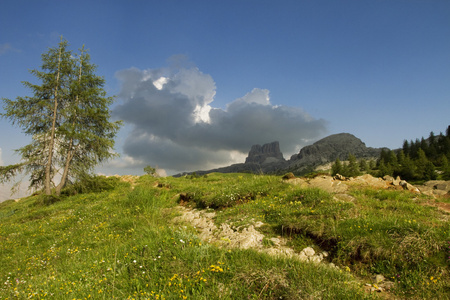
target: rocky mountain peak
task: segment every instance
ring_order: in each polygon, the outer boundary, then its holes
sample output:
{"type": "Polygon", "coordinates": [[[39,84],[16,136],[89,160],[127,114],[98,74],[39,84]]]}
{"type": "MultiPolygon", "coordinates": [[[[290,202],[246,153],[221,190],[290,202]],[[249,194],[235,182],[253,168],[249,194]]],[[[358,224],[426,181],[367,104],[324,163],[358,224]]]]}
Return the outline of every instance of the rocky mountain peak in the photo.
{"type": "Polygon", "coordinates": [[[253,145],[246,159],[245,163],[256,163],[260,164],[276,162],[280,161],[284,161],[283,155],[280,150],[279,144],[278,140],[274,142],[261,145],[253,145]]]}
{"type": "Polygon", "coordinates": [[[303,147],[299,153],[292,156],[290,161],[302,161],[302,163],[312,164],[312,165],[334,161],[338,158],[341,160],[347,160],[349,153],[353,154],[356,158],[373,157],[378,157],[381,150],[368,147],[358,138],[351,134],[347,133],[341,133],[339,134],[334,134],[322,139],[311,145],[303,147]]]}

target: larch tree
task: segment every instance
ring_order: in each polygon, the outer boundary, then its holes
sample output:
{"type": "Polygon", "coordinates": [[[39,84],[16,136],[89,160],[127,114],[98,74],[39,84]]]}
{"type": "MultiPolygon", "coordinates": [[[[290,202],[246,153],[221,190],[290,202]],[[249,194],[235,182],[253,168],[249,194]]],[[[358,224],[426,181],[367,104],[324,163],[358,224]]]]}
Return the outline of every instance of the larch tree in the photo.
{"type": "Polygon", "coordinates": [[[60,183],[56,187],[56,194],[59,194],[69,177],[76,179],[92,170],[98,164],[111,158],[114,154],[110,151],[114,145],[114,138],[120,126],[120,122],[109,122],[110,116],[109,106],[114,101],[114,97],[106,97],[106,93],[103,88],[105,81],[103,78],[95,74],[96,66],[90,63],[90,57],[83,46],[77,58],[76,71],[70,87],[69,100],[65,111],[64,122],[59,129],[63,138],[58,152],[63,168],[62,175],[60,183]]]}
{"type": "Polygon", "coordinates": [[[90,63],[90,58],[86,51],[82,48],[79,55],[74,55],[68,48],[68,42],[61,37],[60,43],[43,54],[41,70],[32,70],[31,74],[35,75],[41,83],[40,85],[24,82],[23,84],[31,90],[33,95],[29,97],[19,97],[15,100],[3,99],[5,112],[0,115],[10,120],[13,125],[17,125],[22,128],[24,133],[31,136],[33,142],[15,151],[21,155],[22,159],[20,163],[10,166],[0,167],[0,183],[9,180],[17,173],[23,171],[30,174],[30,188],[43,188],[46,195],[50,195],[55,187],[55,194],[59,194],[69,178],[76,179],[92,170],[95,165],[111,158],[113,154],[114,138],[120,126],[120,122],[110,122],[110,113],[109,106],[113,101],[113,97],[107,97],[103,87],[105,83],[104,79],[94,74],[96,66],[90,63]],[[62,180],[57,186],[53,181],[57,173],[62,180]]]}

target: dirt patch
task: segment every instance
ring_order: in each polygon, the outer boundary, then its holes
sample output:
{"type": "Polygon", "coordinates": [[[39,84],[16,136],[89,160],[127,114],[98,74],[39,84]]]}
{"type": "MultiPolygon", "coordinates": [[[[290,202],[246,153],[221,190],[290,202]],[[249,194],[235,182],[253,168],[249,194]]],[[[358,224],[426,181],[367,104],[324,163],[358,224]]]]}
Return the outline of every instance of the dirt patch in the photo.
{"type": "Polygon", "coordinates": [[[446,211],[444,212],[450,213],[450,203],[437,202],[435,203],[437,207],[441,210],[446,211]]]}
{"type": "Polygon", "coordinates": [[[430,200],[424,203],[424,205],[426,205],[438,208],[438,209],[447,213],[450,213],[450,203],[440,202],[435,201],[437,200],[430,200]]]}

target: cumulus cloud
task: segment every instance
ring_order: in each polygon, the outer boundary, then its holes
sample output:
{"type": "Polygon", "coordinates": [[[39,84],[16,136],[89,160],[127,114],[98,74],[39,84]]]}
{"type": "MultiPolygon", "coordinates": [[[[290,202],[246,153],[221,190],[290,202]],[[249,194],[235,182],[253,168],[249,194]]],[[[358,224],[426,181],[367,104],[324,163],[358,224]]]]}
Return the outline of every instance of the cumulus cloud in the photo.
{"type": "Polygon", "coordinates": [[[326,121],[314,118],[300,108],[271,104],[269,90],[255,88],[244,96],[231,102],[223,109],[214,107],[213,103],[216,92],[215,82],[210,75],[202,73],[197,67],[182,67],[142,70],[134,68],[119,71],[116,75],[122,83],[119,97],[123,102],[114,108],[113,114],[117,117],[132,125],[133,129],[126,140],[124,148],[125,154],[137,161],[158,165],[162,168],[178,172],[182,171],[207,169],[243,161],[251,146],[255,144],[262,144],[278,140],[284,154],[293,153],[310,141],[325,133],[326,121]]]}

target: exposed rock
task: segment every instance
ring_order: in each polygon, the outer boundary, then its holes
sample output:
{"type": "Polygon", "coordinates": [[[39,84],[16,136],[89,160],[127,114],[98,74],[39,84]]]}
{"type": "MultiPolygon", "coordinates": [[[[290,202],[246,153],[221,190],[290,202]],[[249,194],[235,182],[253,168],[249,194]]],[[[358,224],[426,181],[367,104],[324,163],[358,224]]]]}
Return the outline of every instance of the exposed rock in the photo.
{"type": "Polygon", "coordinates": [[[386,278],[382,275],[380,274],[376,274],[378,275],[373,276],[373,282],[378,284],[384,281],[385,279],[386,278]]]}
{"type": "Polygon", "coordinates": [[[354,202],[355,200],[356,199],[352,196],[344,193],[338,193],[340,194],[335,194],[333,198],[335,201],[348,202],[354,202]]]}
{"type": "Polygon", "coordinates": [[[342,181],[344,181],[348,179],[344,176],[339,174],[336,174],[334,177],[334,179],[342,181]]]}
{"type": "Polygon", "coordinates": [[[394,180],[394,178],[388,175],[385,175],[383,178],[387,183],[392,185],[394,186],[398,186],[400,185],[400,181],[401,181],[400,177],[398,175],[394,180]]]}
{"type": "MultiPolygon", "coordinates": [[[[315,178],[308,180],[304,178],[295,178],[286,180],[286,182],[303,187],[313,187],[322,189],[328,192],[337,194],[338,198],[340,197],[343,199],[347,196],[341,196],[353,185],[364,186],[383,189],[387,189],[395,186],[391,178],[383,179],[374,177],[368,174],[365,174],[361,176],[348,178],[349,179],[342,180],[343,178],[338,176],[334,177],[327,175],[316,176],[315,178]]],[[[395,182],[399,181],[399,185],[405,189],[415,193],[420,193],[419,189],[403,180],[398,178],[393,181],[395,182]]],[[[351,201],[351,198],[346,200],[351,201]]]]}
{"type": "Polygon", "coordinates": [[[279,147],[279,143],[280,142],[276,141],[271,143],[265,144],[263,146],[259,145],[253,145],[246,159],[245,163],[256,163],[261,164],[268,163],[272,163],[280,161],[285,161],[279,147]]]}
{"type": "Polygon", "coordinates": [[[293,179],[288,179],[285,181],[291,184],[296,185],[297,185],[301,187],[308,187],[309,185],[309,184],[306,179],[302,178],[291,178],[293,179]]]}
{"type": "Polygon", "coordinates": [[[253,249],[275,256],[295,258],[304,261],[316,263],[320,263],[324,258],[328,256],[327,252],[316,253],[314,249],[310,247],[303,249],[300,253],[296,253],[293,249],[285,246],[286,240],[280,237],[270,239],[274,245],[270,247],[264,247],[262,242],[265,236],[254,228],[261,225],[262,221],[244,228],[240,231],[226,223],[221,224],[219,228],[215,225],[213,220],[215,213],[207,213],[203,211],[199,211],[194,209],[189,209],[182,206],[178,206],[181,215],[173,219],[173,223],[189,224],[198,230],[199,238],[204,241],[228,248],[253,249]]]}
{"type": "Polygon", "coordinates": [[[425,194],[429,196],[443,196],[450,195],[450,181],[437,180],[433,180],[431,181],[425,182],[423,185],[417,186],[421,193],[425,194]]]}
{"type": "Polygon", "coordinates": [[[378,157],[382,149],[377,149],[368,147],[359,139],[353,135],[348,133],[341,133],[332,135],[318,141],[312,145],[303,147],[299,154],[293,155],[291,158],[291,162],[300,161],[304,164],[316,165],[334,161],[338,158],[341,160],[347,160],[349,153],[351,153],[358,158],[365,158],[378,157]]]}
{"type": "Polygon", "coordinates": [[[420,193],[420,190],[414,186],[410,184],[404,180],[401,180],[400,182],[400,186],[403,187],[404,190],[406,190],[416,193],[420,193]]]}
{"type": "Polygon", "coordinates": [[[389,187],[389,183],[384,180],[381,178],[374,177],[369,174],[364,174],[364,175],[356,177],[350,179],[350,182],[354,184],[358,184],[364,186],[370,186],[376,188],[385,188],[389,187]]]}
{"type": "Polygon", "coordinates": [[[322,176],[318,176],[314,178],[309,181],[309,185],[312,187],[319,188],[331,193],[343,193],[348,190],[348,185],[345,184],[344,185],[342,181],[338,180],[334,180],[333,177],[324,175],[322,176]]]}
{"type": "Polygon", "coordinates": [[[389,290],[394,287],[394,283],[391,281],[386,280],[384,276],[380,274],[378,274],[372,277],[372,284],[366,284],[366,286],[370,292],[382,292],[386,290],[389,290]]]}

